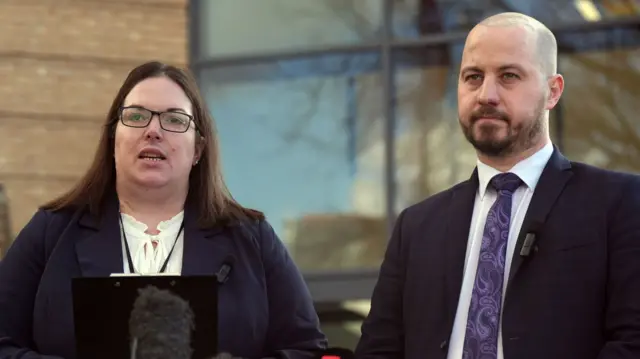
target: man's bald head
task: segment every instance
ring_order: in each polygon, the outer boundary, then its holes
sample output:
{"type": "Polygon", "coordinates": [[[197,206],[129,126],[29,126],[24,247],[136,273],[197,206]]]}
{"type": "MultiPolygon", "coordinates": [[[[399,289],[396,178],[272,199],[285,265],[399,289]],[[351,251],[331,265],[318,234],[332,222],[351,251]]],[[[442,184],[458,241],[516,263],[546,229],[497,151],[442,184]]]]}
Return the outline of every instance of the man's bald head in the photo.
{"type": "Polygon", "coordinates": [[[548,120],[550,110],[555,107],[563,91],[564,81],[561,75],[557,74],[557,47],[555,38],[549,29],[533,18],[517,13],[503,13],[487,18],[472,29],[466,41],[461,61],[458,89],[458,111],[460,124],[465,135],[481,156],[488,158],[508,158],[539,149],[549,141],[548,120]]]}
{"type": "Polygon", "coordinates": [[[536,48],[535,51],[543,74],[547,76],[555,75],[557,72],[557,42],[555,37],[551,31],[543,24],[539,21],[529,16],[519,13],[511,12],[507,12],[491,16],[485,19],[475,26],[470,33],[469,37],[473,36],[474,31],[482,27],[519,27],[524,29],[532,35],[535,39],[536,48]]]}

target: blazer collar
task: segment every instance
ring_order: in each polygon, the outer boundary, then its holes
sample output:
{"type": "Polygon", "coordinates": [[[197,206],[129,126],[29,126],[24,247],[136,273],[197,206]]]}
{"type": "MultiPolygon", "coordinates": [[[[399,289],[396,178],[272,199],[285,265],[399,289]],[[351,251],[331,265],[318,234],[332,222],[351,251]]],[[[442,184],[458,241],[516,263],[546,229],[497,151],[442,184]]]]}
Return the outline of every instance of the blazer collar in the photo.
{"type": "MultiPolygon", "coordinates": [[[[119,201],[117,195],[113,194],[108,198],[99,216],[91,213],[85,208],[79,219],[80,234],[77,239],[75,246],[78,261],[82,275],[86,277],[101,277],[108,276],[114,273],[123,273],[124,267],[119,218],[119,201]]],[[[211,275],[217,272],[220,267],[233,250],[232,243],[229,239],[230,235],[226,228],[218,227],[203,229],[198,224],[198,211],[194,205],[189,204],[185,207],[184,222],[184,242],[182,275],[211,275]]]]}
{"type": "Polygon", "coordinates": [[[538,243],[544,240],[543,232],[546,220],[558,199],[568,183],[573,174],[571,167],[571,162],[561,154],[558,148],[554,147],[554,151],[541,175],[539,182],[533,195],[516,242],[515,251],[512,259],[510,273],[507,285],[507,295],[515,277],[523,266],[525,257],[520,255],[520,251],[527,233],[535,231],[538,243]]]}

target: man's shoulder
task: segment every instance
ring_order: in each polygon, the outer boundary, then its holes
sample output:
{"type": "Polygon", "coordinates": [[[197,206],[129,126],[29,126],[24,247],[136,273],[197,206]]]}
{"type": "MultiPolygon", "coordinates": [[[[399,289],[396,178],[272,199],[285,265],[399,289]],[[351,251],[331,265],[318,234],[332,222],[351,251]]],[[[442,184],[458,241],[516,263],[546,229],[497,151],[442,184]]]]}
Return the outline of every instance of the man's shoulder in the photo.
{"type": "Polygon", "coordinates": [[[640,175],[634,173],[617,170],[607,169],[584,163],[575,161],[571,161],[571,167],[576,180],[582,183],[586,183],[593,187],[598,187],[600,191],[605,191],[609,189],[619,190],[620,189],[630,187],[636,187],[640,188],[640,175]]]}
{"type": "Polygon", "coordinates": [[[403,212],[410,215],[413,214],[418,214],[423,215],[437,209],[440,210],[449,203],[452,198],[454,192],[460,188],[464,186],[469,186],[473,184],[468,180],[463,182],[458,183],[447,189],[432,195],[406,208],[403,212]]]}

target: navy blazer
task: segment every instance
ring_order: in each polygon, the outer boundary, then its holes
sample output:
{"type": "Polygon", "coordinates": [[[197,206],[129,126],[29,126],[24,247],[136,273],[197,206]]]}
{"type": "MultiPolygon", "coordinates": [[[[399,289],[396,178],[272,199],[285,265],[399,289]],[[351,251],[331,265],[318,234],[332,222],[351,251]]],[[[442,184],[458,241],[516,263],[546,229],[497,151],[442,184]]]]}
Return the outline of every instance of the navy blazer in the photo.
{"type": "MultiPolygon", "coordinates": [[[[519,234],[508,280],[502,315],[502,337],[504,359],[640,359],[640,177],[601,169],[567,160],[555,149],[538,182],[519,234]],[[526,234],[536,226],[536,246],[529,256],[519,255],[526,234]]],[[[365,359],[446,358],[461,288],[470,226],[478,184],[477,171],[470,179],[404,210],[398,219],[384,259],[372,299],[371,310],[362,327],[362,335],[355,357],[365,359]]]]}
{"type": "MultiPolygon", "coordinates": [[[[56,358],[72,359],[76,358],[71,289],[71,278],[81,276],[108,276],[112,273],[123,273],[123,265],[116,198],[108,203],[101,219],[84,210],[51,212],[40,209],[22,230],[0,264],[0,359],[33,359],[56,358]]],[[[244,358],[280,357],[289,358],[309,358],[313,352],[326,347],[326,338],[319,328],[319,322],[310,294],[300,273],[284,246],[266,221],[240,226],[203,230],[198,227],[195,213],[187,208],[185,212],[183,275],[214,275],[229,254],[235,257],[234,267],[229,279],[219,290],[219,350],[244,358]]]]}

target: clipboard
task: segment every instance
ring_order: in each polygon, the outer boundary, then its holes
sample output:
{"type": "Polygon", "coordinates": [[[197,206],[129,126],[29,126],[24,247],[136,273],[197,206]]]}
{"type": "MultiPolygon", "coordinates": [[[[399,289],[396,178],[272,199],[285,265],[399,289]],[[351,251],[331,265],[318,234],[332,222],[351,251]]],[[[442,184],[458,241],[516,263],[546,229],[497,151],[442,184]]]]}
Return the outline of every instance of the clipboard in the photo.
{"type": "Polygon", "coordinates": [[[139,290],[150,285],[167,290],[189,302],[195,318],[195,330],[192,334],[191,339],[194,359],[202,359],[214,357],[218,351],[218,276],[185,276],[163,275],[161,276],[128,276],[96,277],[82,277],[72,279],[72,290],[77,359],[103,359],[126,358],[130,357],[129,318],[139,290]]]}

